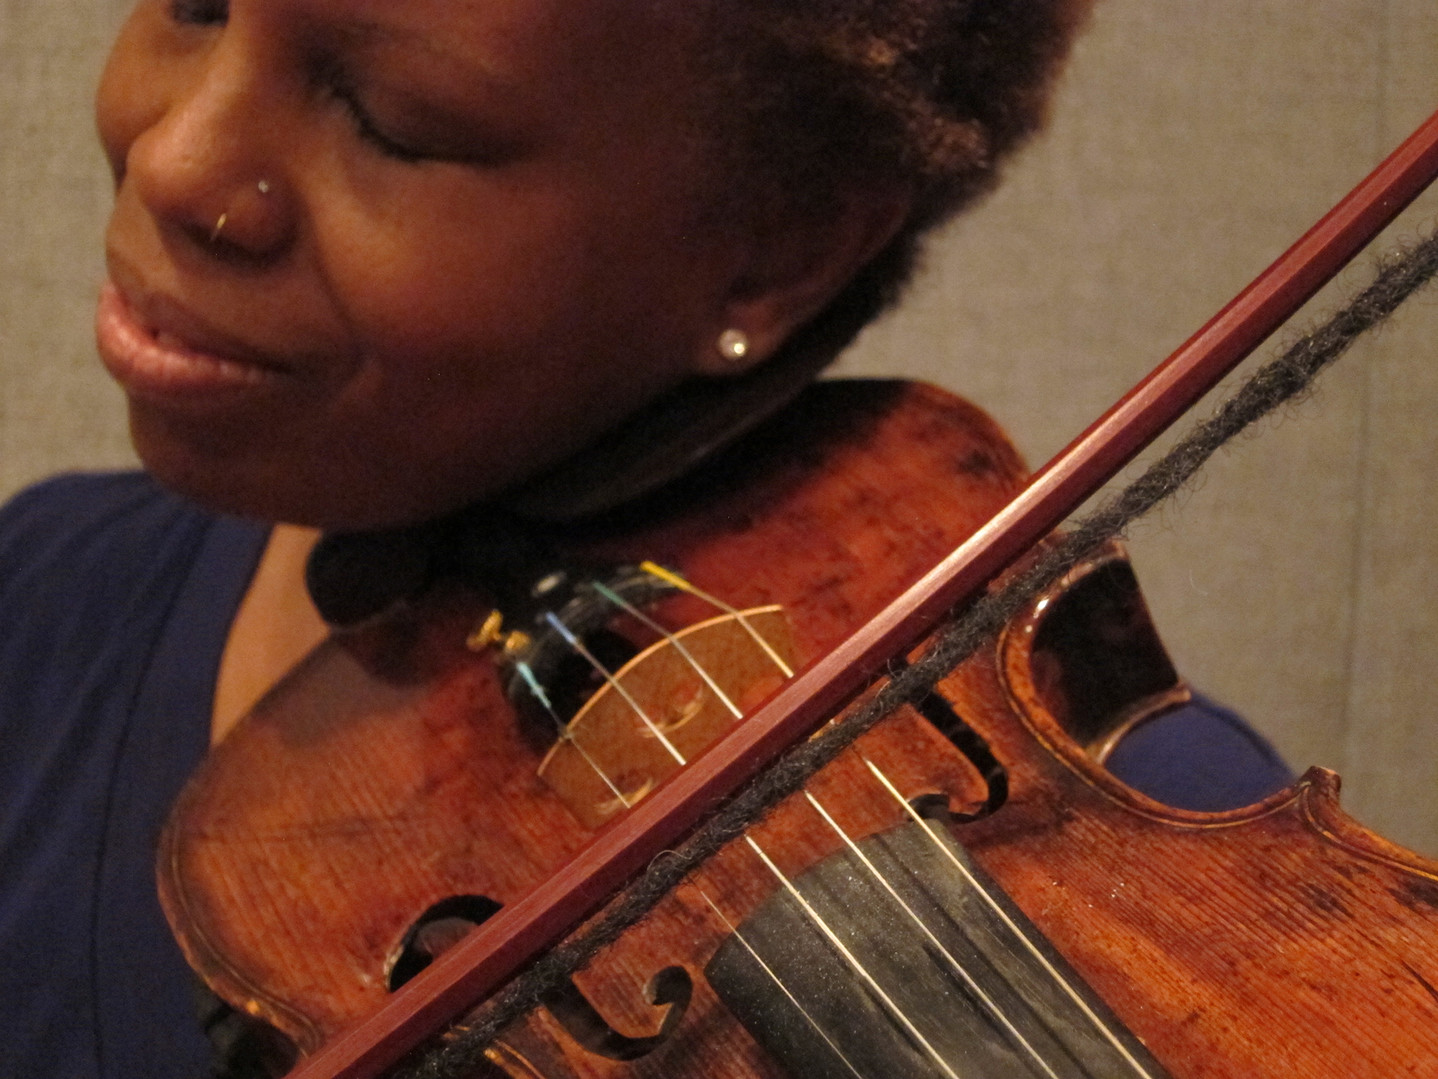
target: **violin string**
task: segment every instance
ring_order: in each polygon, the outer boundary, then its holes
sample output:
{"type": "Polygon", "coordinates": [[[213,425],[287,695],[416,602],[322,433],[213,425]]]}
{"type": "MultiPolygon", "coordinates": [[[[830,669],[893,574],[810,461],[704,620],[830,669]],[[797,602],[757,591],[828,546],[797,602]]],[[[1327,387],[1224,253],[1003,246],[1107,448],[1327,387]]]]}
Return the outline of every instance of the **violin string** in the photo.
{"type": "Polygon", "coordinates": [[[819,931],[855,974],[860,978],[889,1013],[904,1029],[914,1043],[951,1079],[963,1079],[950,1066],[862,963],[790,880],[751,836],[745,835],[744,840],[799,907],[807,920],[819,931]]]}
{"type": "MultiPolygon", "coordinates": [[[[679,637],[658,623],[598,580],[590,580],[590,586],[615,607],[638,621],[659,635],[661,639],[674,648],[736,719],[741,719],[743,713],[720,687],[709,672],[693,655],[679,637]]],[[[697,889],[700,895],[724,925],[726,929],[748,953],[808,1024],[838,1058],[856,1079],[865,1078],[799,1000],[794,993],[703,889],[697,889]]],[[[926,933],[931,941],[946,957],[973,991],[982,999],[1001,1024],[1012,1030],[1014,1036],[1028,1049],[1021,1036],[1006,1020],[954,957],[950,955],[911,909],[902,900],[818,802],[805,792],[816,808],[864,862],[871,872],[926,933]]],[[[803,907],[807,915],[841,951],[846,960],[883,996],[875,979],[858,962],[851,952],[840,943],[833,932],[753,841],[749,840],[750,844],[783,884],[788,887],[803,907]]],[[[910,1033],[932,1052],[931,1048],[914,1027],[900,1016],[910,1033]]],[[[743,624],[747,621],[739,611],[730,611],[743,624]]],[[[898,1009],[890,999],[883,997],[892,1011],[898,1009]]],[[[746,625],[751,637],[757,632],[746,625]]],[[[632,699],[626,695],[625,699],[633,705],[632,699]]],[[[766,648],[771,656],[775,654],[772,649],[766,648]]],[[[547,704],[547,695],[540,698],[547,704]]]]}
{"type": "MultiPolygon", "coordinates": [[[[1056,1074],[1003,1010],[924,922],[923,918],[899,894],[891,883],[822,804],[808,790],[801,792],[815,810],[861,863],[870,877],[882,887],[907,918],[921,932],[1008,1037],[1052,1079],[1058,1079],[1056,1074]]],[[[678,650],[681,656],[738,719],[743,716],[679,638],[599,581],[595,580],[589,584],[612,605],[641,622],[678,650]]],[[[710,897],[701,890],[700,894],[779,988],[852,1071],[852,1066],[799,1002],[792,992],[724,915],[710,897]]],[[[760,852],[767,865],[784,881],[769,859],[760,852]]],[[[847,962],[858,963],[851,953],[844,951],[847,962]]],[[[806,905],[806,911],[812,919],[820,917],[806,905]]],[[[872,975],[858,967],[862,975],[873,981],[872,975]]],[[[833,939],[831,929],[821,924],[821,928],[833,939]]]]}
{"type": "MultiPolygon", "coordinates": [[[[804,796],[860,861],[869,872],[870,876],[892,896],[893,900],[945,959],[963,982],[997,1022],[1021,1048],[1031,1056],[1051,1079],[1059,1078],[1012,1022],[997,1003],[984,990],[953,954],[942,944],[916,912],[899,894],[869,858],[858,847],[834,818],[808,791],[804,791],[804,796]]],[[[704,667],[677,636],[653,620],[649,616],[599,581],[590,582],[592,588],[617,608],[642,623],[668,643],[677,649],[685,661],[738,720],[744,717],[704,667]]],[[[844,1063],[857,1076],[858,1072],[799,1001],[764,959],[723,913],[712,899],[700,888],[700,894],[743,947],[748,952],[794,1006],[844,1063]]],[[[805,913],[843,954],[844,958],[877,990],[877,981],[838,940],[834,932],[800,895],[759,847],[750,838],[748,841],[768,867],[799,901],[804,908],[805,913]]],[[[914,1025],[900,1016],[910,1034],[918,1039],[930,1053],[935,1052],[922,1038],[914,1025]]],[[[891,1011],[898,1009],[891,999],[883,996],[891,1011]]],[[[742,617],[739,611],[732,611],[735,616],[742,617]]]]}
{"type": "Polygon", "coordinates": [[[577,739],[572,730],[558,715],[542,685],[527,662],[520,660],[515,663],[516,669],[529,690],[555,724],[559,739],[572,747],[615,796],[624,808],[631,808],[633,804],[577,739]]]}
{"type": "Polygon", "coordinates": [[[763,649],[785,678],[793,677],[793,668],[781,657],[777,651],[751,623],[740,610],[703,590],[680,575],[646,559],[639,564],[642,570],[672,586],[695,596],[724,613],[732,615],[758,645],[763,649]]]}
{"type": "Polygon", "coordinates": [[[724,924],[727,930],[740,944],[786,997],[812,1028],[857,1079],[865,1078],[784,983],[780,977],[760,955],[743,934],[730,920],[702,888],[695,888],[724,924]]]}
{"type": "Polygon", "coordinates": [[[664,641],[675,648],[735,719],[741,719],[744,713],[719,686],[712,676],[696,659],[678,636],[672,633],[612,590],[596,580],[591,582],[592,587],[611,603],[661,636],[664,641]]]}
{"type": "Polygon", "coordinates": [[[937,937],[917,911],[902,898],[894,886],[822,804],[806,789],[804,797],[861,863],[867,872],[887,893],[902,912],[920,931],[963,982],[968,990],[1016,1045],[1053,1079],[1060,1079],[1037,1049],[1024,1036],[1000,1005],[982,987],[970,972],[937,937]]]}
{"type": "MultiPolygon", "coordinates": [[[[997,1003],[924,922],[923,918],[899,894],[892,884],[813,794],[806,790],[802,792],[809,803],[861,863],[870,877],[882,887],[905,916],[921,932],[1008,1037],[1052,1079],[1058,1079],[1057,1075],[997,1003]]],[[[743,715],[679,638],[598,580],[592,580],[590,586],[618,609],[639,621],[677,649],[681,656],[738,720],[743,715]]],[[[739,942],[809,1023],[854,1074],[859,1074],[790,990],[706,893],[701,890],[700,894],[739,942]]],[[[766,855],[760,853],[766,864],[787,885],[766,855]]],[[[818,924],[833,941],[833,932],[820,920],[818,924]]],[[[813,919],[820,917],[806,903],[805,912],[813,919]]],[[[852,963],[858,962],[846,949],[845,958],[852,963]]],[[[861,974],[873,982],[872,976],[859,967],[861,974]]],[[[670,581],[679,579],[677,574],[668,574],[670,581]]],[[[911,1033],[917,1033],[909,1023],[911,1033]]]]}
{"type": "MultiPolygon", "coordinates": [[[[1058,1077],[994,999],[990,997],[958,959],[943,944],[828,811],[809,791],[803,791],[804,797],[859,860],[871,878],[883,888],[908,919],[919,929],[997,1024],[1052,1079],[1058,1077]]],[[[866,983],[917,1044],[949,1074],[954,1075],[938,1053],[834,931],[752,838],[744,838],[779,882],[799,904],[807,919],[821,932],[844,960],[866,983]]],[[[599,581],[592,579],[589,584],[613,606],[641,622],[678,650],[685,661],[737,719],[743,715],[679,638],[599,581]]],[[[852,1072],[856,1070],[813,1019],[790,990],[705,893],[700,894],[749,953],[852,1072]]],[[[630,695],[622,691],[616,678],[594,658],[573,633],[551,614],[547,616],[569,645],[610,683],[652,731],[656,727],[630,695]]],[[[682,580],[675,574],[665,574],[670,581],[682,580]]],[[[728,608],[735,617],[742,617],[736,609],[728,608]]],[[[538,694],[547,705],[547,695],[538,694]]]]}
{"type": "Polygon", "coordinates": [[[568,645],[579,655],[613,688],[640,719],[648,731],[652,734],[679,765],[686,766],[688,762],[624,686],[592,653],[577,636],[570,631],[557,616],[550,612],[546,612],[545,619],[561,636],[568,645]]]}
{"type": "Polygon", "coordinates": [[[1039,948],[984,885],[933,829],[933,823],[921,816],[890,780],[872,761],[865,757],[864,762],[872,773],[903,809],[923,830],[940,854],[949,862],[1024,948],[1040,965],[1052,983],[1060,988],[1080,1010],[1099,1034],[1114,1048],[1132,1069],[1135,1075],[1148,1079],[1155,1079],[1132,1054],[1117,1035],[1092,1008],[1082,994],[1039,948]]]}
{"type": "MultiPolygon", "coordinates": [[[[589,585],[615,607],[637,620],[656,633],[668,644],[674,647],[686,662],[699,676],[712,692],[732,714],[735,719],[742,718],[743,713],[722,690],[709,672],[692,654],[680,638],[651,618],[598,580],[591,580],[589,585]]],[[[802,1004],[781,978],[750,943],[744,934],[737,928],[703,889],[699,887],[698,892],[731,934],[748,953],[775,985],[780,990],[819,1037],[828,1045],[831,1050],[856,1079],[866,1079],[858,1070],[829,1035],[802,1004]]],[[[531,672],[526,672],[529,684],[549,712],[560,724],[562,735],[583,752],[570,735],[568,727],[560,722],[557,715],[549,704],[547,696],[538,685],[531,672]]],[[[591,766],[596,769],[624,803],[626,809],[630,804],[591,759],[591,766]]],[[[768,858],[760,851],[760,856],[787,886],[787,881],[768,858]]],[[[742,624],[746,621],[739,611],[731,612],[742,624]]],[[[593,664],[596,662],[580,648],[575,649],[593,664]]],[[[617,686],[617,682],[609,676],[608,671],[601,671],[609,682],[617,686]]],[[[567,642],[573,647],[576,639],[569,635],[564,635],[567,642]]],[[[811,918],[818,918],[817,913],[804,904],[811,918]]],[[[981,992],[976,984],[964,974],[969,983],[976,992],[981,992]]],[[[639,710],[627,693],[624,698],[638,711],[639,710]]],[[[832,934],[820,919],[818,923],[832,938],[832,934]]],[[[851,963],[858,963],[845,949],[845,954],[851,963]]],[[[860,968],[859,969],[874,985],[878,984],[860,968]]],[[[837,824],[824,812],[825,816],[837,830],[837,824]]],[[[929,934],[934,944],[942,949],[936,938],[929,934]]],[[[752,637],[757,632],[750,627],[746,626],[752,637]]],[[[765,650],[771,655],[776,655],[766,644],[765,650]]],[[[957,961],[950,957],[951,962],[958,968],[957,961]]],[[[902,903],[895,892],[895,899],[902,903]]],[[[816,801],[815,805],[823,812],[816,801]]]]}
{"type": "MultiPolygon", "coordinates": [[[[1435,233],[1405,251],[1384,257],[1377,277],[1354,300],[1263,367],[1220,406],[1214,417],[1199,425],[1109,503],[1080,520],[1029,567],[994,592],[985,594],[940,632],[923,654],[839,722],[787,753],[732,798],[669,857],[657,861],[580,934],[561,945],[493,997],[467,1031],[425,1060],[415,1074],[430,1077],[462,1076],[482,1058],[484,1049],[506,1025],[537,1006],[549,988],[578,970],[656,906],[685,877],[778,802],[796,792],[815,773],[896,708],[927,693],[1098,544],[1119,533],[1185,485],[1220,446],[1301,393],[1361,335],[1387,318],[1406,298],[1438,273],[1438,237],[1435,233]]],[[[644,568],[667,582],[673,574],[646,563],[644,568]]],[[[692,591],[680,578],[675,586],[692,591]]]]}

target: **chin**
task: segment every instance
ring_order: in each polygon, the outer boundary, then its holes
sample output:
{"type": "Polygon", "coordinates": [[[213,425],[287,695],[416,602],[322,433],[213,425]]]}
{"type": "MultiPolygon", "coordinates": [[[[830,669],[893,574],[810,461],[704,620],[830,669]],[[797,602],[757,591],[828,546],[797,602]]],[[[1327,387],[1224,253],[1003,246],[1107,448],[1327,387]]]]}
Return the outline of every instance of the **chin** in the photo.
{"type": "Polygon", "coordinates": [[[315,513],[301,511],[298,501],[273,485],[248,478],[243,471],[221,465],[205,465],[176,453],[157,453],[145,448],[137,441],[136,448],[143,466],[161,485],[213,512],[274,523],[308,524],[318,527],[343,527],[313,520],[315,513]]]}
{"type": "Polygon", "coordinates": [[[144,467],[164,486],[214,512],[275,523],[295,524],[327,530],[368,530],[402,526],[433,519],[484,496],[471,488],[449,491],[414,480],[423,470],[408,470],[401,477],[391,468],[367,468],[356,462],[347,463],[341,454],[300,454],[256,440],[251,431],[232,441],[213,428],[195,433],[131,406],[131,440],[144,467]]]}

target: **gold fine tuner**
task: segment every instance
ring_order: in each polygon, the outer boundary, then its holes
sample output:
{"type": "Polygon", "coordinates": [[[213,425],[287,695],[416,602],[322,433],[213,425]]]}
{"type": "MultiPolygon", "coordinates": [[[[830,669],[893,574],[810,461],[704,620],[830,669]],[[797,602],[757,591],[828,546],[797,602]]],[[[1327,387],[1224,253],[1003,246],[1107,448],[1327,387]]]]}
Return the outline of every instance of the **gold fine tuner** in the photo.
{"type": "Polygon", "coordinates": [[[473,652],[480,652],[491,647],[499,647],[506,657],[512,658],[529,645],[530,637],[521,631],[513,631],[506,634],[503,629],[503,615],[498,609],[494,609],[472,630],[466,640],[466,647],[473,652]]]}

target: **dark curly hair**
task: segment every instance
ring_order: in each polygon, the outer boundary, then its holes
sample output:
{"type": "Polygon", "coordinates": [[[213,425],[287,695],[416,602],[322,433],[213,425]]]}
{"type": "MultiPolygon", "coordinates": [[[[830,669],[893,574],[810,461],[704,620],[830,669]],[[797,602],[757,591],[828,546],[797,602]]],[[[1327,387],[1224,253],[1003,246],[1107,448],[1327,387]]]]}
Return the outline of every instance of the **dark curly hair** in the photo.
{"type": "Polygon", "coordinates": [[[1053,80],[1092,0],[707,0],[687,0],[704,10],[705,40],[700,61],[714,78],[734,167],[794,196],[795,212],[824,212],[838,194],[876,185],[898,185],[914,194],[913,210],[893,242],[870,264],[825,317],[842,321],[839,347],[893,300],[910,273],[918,241],[926,231],[995,186],[1000,162],[1043,122],[1053,80]]]}

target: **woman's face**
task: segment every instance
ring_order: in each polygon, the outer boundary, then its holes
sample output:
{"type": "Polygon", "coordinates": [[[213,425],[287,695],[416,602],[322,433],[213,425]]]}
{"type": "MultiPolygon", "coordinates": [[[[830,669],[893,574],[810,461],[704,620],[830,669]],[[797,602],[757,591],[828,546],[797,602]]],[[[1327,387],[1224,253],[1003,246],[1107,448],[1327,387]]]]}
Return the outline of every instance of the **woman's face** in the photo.
{"type": "Polygon", "coordinates": [[[106,242],[110,276],[97,319],[102,357],[129,396],[133,437],[146,464],[165,481],[221,509],[326,526],[371,526],[424,517],[492,492],[559,458],[660,390],[711,362],[741,255],[702,200],[706,150],[689,122],[682,50],[649,2],[628,0],[141,0],[117,42],[98,96],[99,129],[118,184],[106,242]]]}

